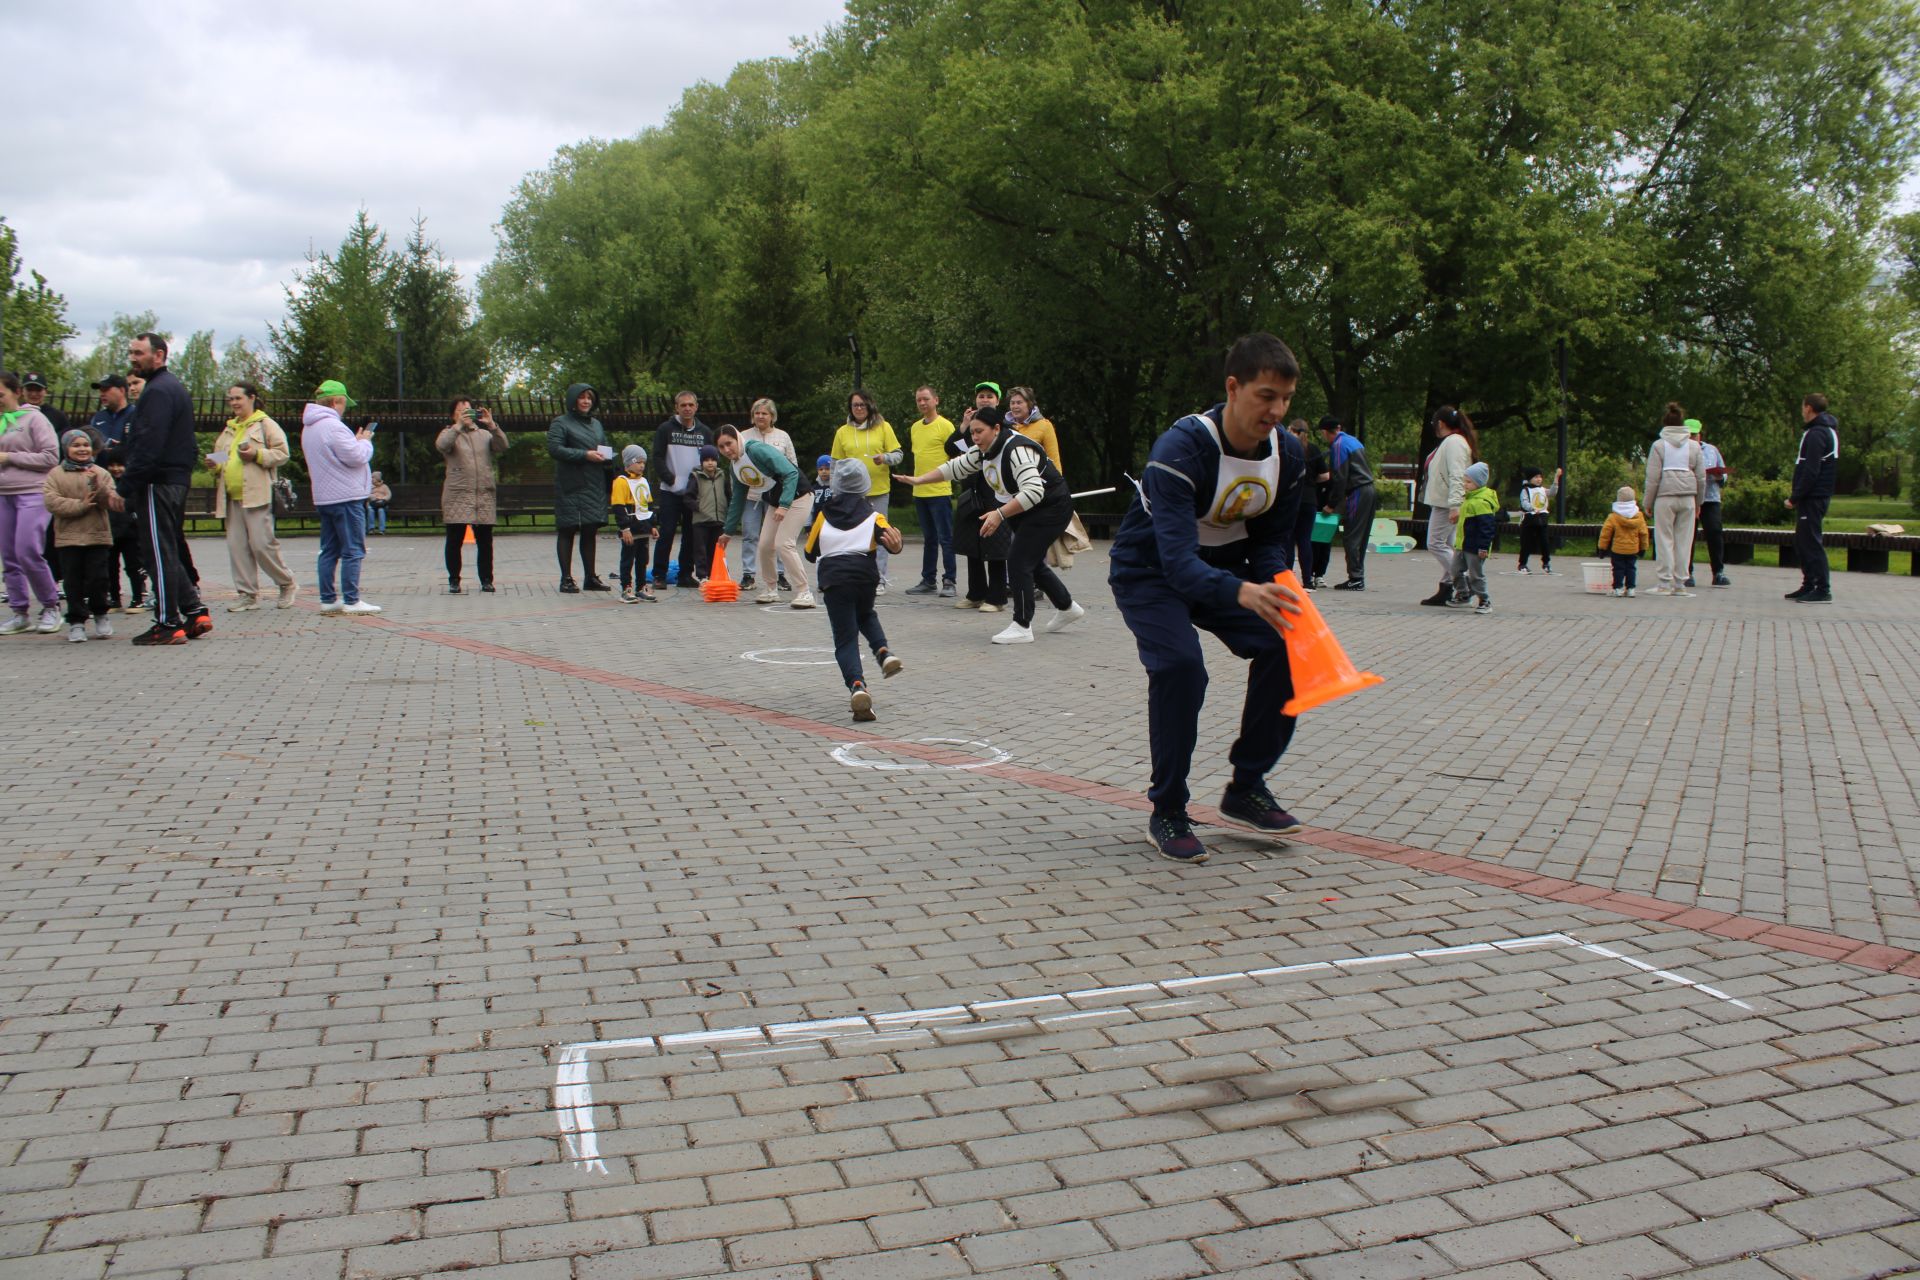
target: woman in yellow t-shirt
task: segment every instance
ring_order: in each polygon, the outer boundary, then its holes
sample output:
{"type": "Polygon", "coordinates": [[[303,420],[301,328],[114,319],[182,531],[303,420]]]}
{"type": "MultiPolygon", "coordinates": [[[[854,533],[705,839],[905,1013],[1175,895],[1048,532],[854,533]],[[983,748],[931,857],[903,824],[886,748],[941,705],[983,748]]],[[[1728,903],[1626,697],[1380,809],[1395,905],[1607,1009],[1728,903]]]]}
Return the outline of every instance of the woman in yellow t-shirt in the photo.
{"type": "MultiPolygon", "coordinates": [[[[834,459],[855,458],[868,468],[870,480],[869,502],[882,516],[889,512],[892,471],[903,462],[904,452],[895,431],[878,409],[873,397],[860,388],[849,397],[848,420],[836,431],[829,452],[834,459]]],[[[888,568],[889,553],[882,547],[878,553],[879,583],[876,594],[884,594],[889,584],[888,568]]]]}

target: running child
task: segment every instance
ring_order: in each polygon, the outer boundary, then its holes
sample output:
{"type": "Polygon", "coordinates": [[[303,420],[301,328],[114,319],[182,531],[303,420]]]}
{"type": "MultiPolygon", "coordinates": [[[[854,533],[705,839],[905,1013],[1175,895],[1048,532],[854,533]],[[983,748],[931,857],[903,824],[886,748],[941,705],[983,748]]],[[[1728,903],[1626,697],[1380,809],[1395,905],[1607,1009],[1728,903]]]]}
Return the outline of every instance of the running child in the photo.
{"type": "Polygon", "coordinates": [[[875,547],[885,546],[891,554],[899,554],[904,540],[866,498],[871,482],[869,469],[860,458],[846,458],[833,463],[827,496],[816,512],[806,542],[805,557],[817,562],[814,576],[831,624],[835,658],[849,691],[853,720],[861,722],[876,720],[859,653],[859,640],[864,636],[881,666],[883,678],[898,674],[904,668],[901,659],[891,653],[873,604],[880,578],[875,547]]]}

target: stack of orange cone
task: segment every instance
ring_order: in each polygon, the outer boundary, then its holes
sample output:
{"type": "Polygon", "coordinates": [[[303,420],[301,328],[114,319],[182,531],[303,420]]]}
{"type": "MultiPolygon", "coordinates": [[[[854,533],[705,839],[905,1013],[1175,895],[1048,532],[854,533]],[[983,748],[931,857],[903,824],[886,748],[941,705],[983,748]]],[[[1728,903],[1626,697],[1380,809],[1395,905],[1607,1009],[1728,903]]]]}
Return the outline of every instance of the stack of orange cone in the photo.
{"type": "Polygon", "coordinates": [[[713,561],[711,574],[701,586],[702,597],[708,602],[736,602],[739,598],[739,586],[730,576],[726,560],[724,547],[716,547],[713,561]]]}
{"type": "Polygon", "coordinates": [[[1283,715],[1296,716],[1307,710],[1385,681],[1376,674],[1356,670],[1314,604],[1313,599],[1291,571],[1281,571],[1273,581],[1291,590],[1302,603],[1302,614],[1293,619],[1293,629],[1284,631],[1295,694],[1282,707],[1283,715]]]}

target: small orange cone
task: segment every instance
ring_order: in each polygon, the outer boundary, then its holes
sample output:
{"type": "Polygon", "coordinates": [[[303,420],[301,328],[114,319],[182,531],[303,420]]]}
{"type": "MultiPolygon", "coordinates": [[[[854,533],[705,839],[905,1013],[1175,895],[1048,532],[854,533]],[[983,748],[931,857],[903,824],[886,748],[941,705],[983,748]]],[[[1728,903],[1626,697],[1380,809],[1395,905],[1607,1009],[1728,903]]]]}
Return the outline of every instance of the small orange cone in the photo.
{"type": "Polygon", "coordinates": [[[462,546],[468,546],[477,545],[472,524],[467,524],[462,546]]]}
{"type": "Polygon", "coordinates": [[[727,565],[724,547],[716,546],[710,575],[701,586],[702,597],[708,602],[736,602],[739,597],[738,583],[731,579],[727,565]]]}
{"type": "Polygon", "coordinates": [[[1282,707],[1282,714],[1292,716],[1385,681],[1373,672],[1357,672],[1312,600],[1292,571],[1281,571],[1273,581],[1292,590],[1302,603],[1304,613],[1294,619],[1293,629],[1284,631],[1295,694],[1282,707]]]}

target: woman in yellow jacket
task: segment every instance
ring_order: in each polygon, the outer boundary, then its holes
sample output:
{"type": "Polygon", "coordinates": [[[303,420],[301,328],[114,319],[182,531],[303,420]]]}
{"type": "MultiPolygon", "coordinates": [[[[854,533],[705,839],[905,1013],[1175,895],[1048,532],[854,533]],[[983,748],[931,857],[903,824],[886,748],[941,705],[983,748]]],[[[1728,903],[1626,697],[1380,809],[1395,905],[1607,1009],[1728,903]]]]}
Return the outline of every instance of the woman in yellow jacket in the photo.
{"type": "Polygon", "coordinates": [[[224,520],[233,581],[238,597],[228,608],[229,613],[259,609],[259,571],[263,569],[278,589],[277,608],[290,608],[298,595],[295,579],[285,565],[275,531],[272,504],[272,486],[278,467],[289,459],[289,442],[282,428],[260,407],[261,389],[251,381],[241,379],[230,386],[225,400],[231,415],[206,461],[215,478],[215,516],[224,520]]]}
{"type": "MultiPolygon", "coordinates": [[[[848,419],[836,432],[828,452],[835,460],[853,457],[868,467],[870,482],[868,501],[883,517],[889,512],[893,469],[902,463],[905,453],[893,428],[879,411],[872,397],[863,389],[856,389],[849,398],[848,419]]],[[[885,594],[889,583],[889,554],[883,546],[878,552],[879,583],[876,594],[885,594]]]]}

